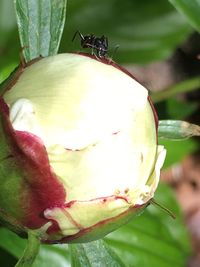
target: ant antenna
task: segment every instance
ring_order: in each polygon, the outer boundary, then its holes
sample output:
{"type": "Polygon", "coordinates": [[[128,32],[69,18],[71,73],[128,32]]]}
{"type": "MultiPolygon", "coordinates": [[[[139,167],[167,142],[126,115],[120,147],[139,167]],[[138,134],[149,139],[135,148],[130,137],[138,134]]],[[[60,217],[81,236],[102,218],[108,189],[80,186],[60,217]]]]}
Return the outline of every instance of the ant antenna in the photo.
{"type": "Polygon", "coordinates": [[[109,63],[108,61],[109,65],[113,60],[113,58],[119,48],[119,45],[116,45],[113,50],[111,57],[109,59],[109,63]]]}
{"type": "Polygon", "coordinates": [[[151,204],[158,207],[169,215],[171,218],[176,219],[176,217],[173,212],[172,212],[167,208],[155,201],[156,200],[152,198],[150,201],[151,204]]]}
{"type": "Polygon", "coordinates": [[[119,45],[115,45],[114,50],[113,50],[111,58],[113,58],[119,48],[119,45]]]}
{"type": "Polygon", "coordinates": [[[77,30],[74,35],[72,39],[72,43],[73,42],[77,35],[78,34],[81,40],[84,40],[84,36],[81,34],[79,30],[77,30]]]}

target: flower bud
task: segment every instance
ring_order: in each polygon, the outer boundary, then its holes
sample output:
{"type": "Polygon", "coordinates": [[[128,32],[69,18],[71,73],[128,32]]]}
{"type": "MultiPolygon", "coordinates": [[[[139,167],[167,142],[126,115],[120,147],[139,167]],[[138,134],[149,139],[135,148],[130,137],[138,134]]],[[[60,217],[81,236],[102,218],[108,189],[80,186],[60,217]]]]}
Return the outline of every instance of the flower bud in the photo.
{"type": "Polygon", "coordinates": [[[18,70],[3,89],[0,105],[0,156],[1,160],[0,175],[0,218],[17,232],[22,233],[30,229],[40,229],[42,233],[41,238],[42,242],[50,243],[61,242],[86,242],[100,238],[127,222],[147,206],[155,191],[159,181],[160,169],[164,162],[166,151],[162,146],[157,145],[157,119],[146,89],[135,80],[128,72],[109,60],[100,60],[84,54],[62,54],[41,59],[18,70]]]}

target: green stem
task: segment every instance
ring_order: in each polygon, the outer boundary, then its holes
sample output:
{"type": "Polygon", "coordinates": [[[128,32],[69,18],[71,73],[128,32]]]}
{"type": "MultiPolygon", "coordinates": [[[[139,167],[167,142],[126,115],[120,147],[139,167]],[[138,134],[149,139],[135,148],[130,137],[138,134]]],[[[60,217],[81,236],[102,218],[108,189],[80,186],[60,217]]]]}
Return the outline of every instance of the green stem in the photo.
{"type": "Polygon", "coordinates": [[[196,89],[200,87],[200,76],[198,76],[181,82],[174,85],[161,91],[157,92],[151,94],[151,97],[154,103],[162,101],[180,93],[184,93],[195,90],[196,89]]]}
{"type": "Polygon", "coordinates": [[[24,251],[24,253],[15,266],[16,267],[31,267],[39,251],[40,242],[38,236],[35,232],[31,231],[29,231],[28,234],[28,240],[27,245],[24,251]]]}

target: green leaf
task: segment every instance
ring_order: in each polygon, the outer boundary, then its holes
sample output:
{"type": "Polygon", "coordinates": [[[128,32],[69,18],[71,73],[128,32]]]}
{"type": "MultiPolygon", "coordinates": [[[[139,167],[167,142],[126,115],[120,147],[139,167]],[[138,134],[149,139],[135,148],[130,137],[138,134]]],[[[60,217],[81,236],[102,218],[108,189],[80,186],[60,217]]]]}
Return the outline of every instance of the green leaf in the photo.
{"type": "Polygon", "coordinates": [[[143,214],[136,218],[130,223],[126,225],[114,232],[108,235],[105,240],[115,251],[123,261],[127,267],[137,266],[148,267],[172,267],[170,266],[182,267],[186,267],[186,262],[190,253],[190,246],[187,232],[183,224],[183,221],[180,215],[180,211],[170,189],[167,186],[161,185],[160,186],[155,197],[156,201],[164,205],[175,213],[177,218],[178,219],[174,220],[161,210],[151,206],[146,209],[143,214]]]}
{"type": "Polygon", "coordinates": [[[44,56],[43,57],[56,54],[58,50],[64,26],[65,21],[66,7],[66,0],[30,0],[26,1],[22,0],[14,0],[16,12],[18,28],[20,37],[21,45],[23,50],[24,56],[26,61],[29,61],[40,56],[44,56]]]}
{"type": "Polygon", "coordinates": [[[42,245],[40,249],[39,255],[37,256],[36,260],[33,265],[33,267],[71,267],[70,260],[70,256],[68,246],[67,244],[63,244],[61,245],[42,245]]]}
{"type": "Polygon", "coordinates": [[[170,87],[165,89],[151,94],[151,97],[154,103],[156,103],[164,100],[174,96],[178,94],[183,93],[189,92],[199,88],[200,84],[200,76],[196,76],[198,77],[193,77],[193,78],[182,81],[181,82],[171,86],[170,87]]]}
{"type": "Polygon", "coordinates": [[[1,227],[0,230],[0,248],[4,249],[5,250],[11,254],[16,258],[18,259],[22,254],[25,248],[26,244],[26,240],[19,237],[17,235],[10,231],[6,229],[1,227]]]}
{"type": "Polygon", "coordinates": [[[7,77],[8,79],[8,77],[17,66],[17,64],[15,63],[11,63],[13,64],[7,65],[0,73],[0,86],[1,88],[1,83],[3,83],[3,82],[7,77]]]}
{"type": "Polygon", "coordinates": [[[0,260],[1,266],[12,267],[16,264],[16,260],[11,254],[4,250],[0,248],[0,260]]]}
{"type": "Polygon", "coordinates": [[[167,98],[166,105],[168,117],[167,119],[179,120],[183,120],[185,119],[194,113],[198,108],[198,103],[194,103],[190,102],[189,104],[187,101],[180,100],[182,99],[169,98],[168,100],[167,98]]]}
{"type": "MultiPolygon", "coordinates": [[[[70,258],[69,254],[68,245],[62,244],[64,245],[41,245],[39,253],[33,265],[33,267],[47,267],[45,266],[52,267],[70,267],[70,258]]],[[[11,254],[11,255],[17,259],[19,259],[23,252],[25,248],[27,242],[26,240],[19,237],[15,234],[8,230],[4,228],[0,228],[0,248],[1,248],[11,254]]]]}
{"type": "Polygon", "coordinates": [[[188,139],[180,141],[175,141],[163,139],[159,139],[159,143],[160,145],[164,145],[167,151],[167,155],[165,160],[163,168],[167,168],[178,162],[182,161],[184,158],[185,157],[191,153],[192,153],[198,149],[198,144],[192,139],[188,139]]]}
{"type": "Polygon", "coordinates": [[[108,246],[103,240],[98,240],[89,243],[83,244],[76,244],[70,245],[71,251],[71,261],[72,267],[102,267],[100,266],[109,267],[125,267],[125,266],[119,258],[108,246]]]}
{"type": "MultiPolygon", "coordinates": [[[[0,9],[1,13],[0,20],[0,32],[2,29],[5,33],[8,32],[14,28],[15,28],[16,24],[16,21],[14,16],[10,17],[10,14],[11,12],[14,13],[14,9],[13,2],[11,1],[5,0],[1,0],[0,3],[0,9]],[[8,18],[9,16],[9,20],[8,18]]],[[[0,40],[0,44],[4,42],[5,41],[4,38],[1,38],[0,40]]],[[[3,37],[5,36],[0,36],[3,37]]]]}
{"type": "Polygon", "coordinates": [[[14,10],[13,0],[0,0],[0,60],[0,80],[3,80],[4,76],[4,75],[1,73],[5,71],[1,69],[3,68],[13,64],[18,61],[19,52],[19,48],[18,33],[16,29],[16,20],[14,10]]]}
{"type": "Polygon", "coordinates": [[[195,29],[200,32],[200,0],[169,0],[177,9],[181,13],[184,15],[195,29]]]}

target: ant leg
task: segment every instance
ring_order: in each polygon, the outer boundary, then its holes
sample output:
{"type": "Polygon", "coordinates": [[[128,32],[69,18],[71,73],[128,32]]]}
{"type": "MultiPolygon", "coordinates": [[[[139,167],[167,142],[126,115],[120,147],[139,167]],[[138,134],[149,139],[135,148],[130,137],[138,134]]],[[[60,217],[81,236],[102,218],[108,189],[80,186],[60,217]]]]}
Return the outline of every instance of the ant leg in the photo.
{"type": "Polygon", "coordinates": [[[96,48],[93,46],[91,46],[92,50],[91,55],[93,55],[99,62],[100,60],[100,59],[96,53],[94,51],[95,48],[98,52],[97,48],[96,48]]]}
{"type": "Polygon", "coordinates": [[[96,53],[94,52],[93,54],[98,61],[101,61],[102,57],[100,57],[99,52],[97,48],[94,49],[96,49],[96,53]]]}
{"type": "Polygon", "coordinates": [[[94,50],[95,49],[97,48],[93,46],[95,45],[88,44],[86,43],[88,48],[91,48],[91,55],[96,57],[97,58],[98,58],[95,53],[94,50]]]}
{"type": "Polygon", "coordinates": [[[92,45],[91,49],[92,47],[91,52],[92,53],[90,54],[95,55],[94,51],[94,47],[92,45]]]}

